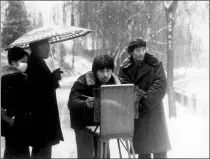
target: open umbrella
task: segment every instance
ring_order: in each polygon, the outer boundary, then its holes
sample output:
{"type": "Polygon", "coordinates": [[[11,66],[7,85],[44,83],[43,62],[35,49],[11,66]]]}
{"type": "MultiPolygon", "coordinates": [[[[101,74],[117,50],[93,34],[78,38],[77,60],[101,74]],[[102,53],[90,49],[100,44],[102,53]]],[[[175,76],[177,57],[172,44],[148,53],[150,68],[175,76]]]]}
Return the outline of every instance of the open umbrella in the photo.
{"type": "Polygon", "coordinates": [[[44,39],[49,39],[50,44],[53,43],[69,40],[83,36],[84,36],[91,32],[91,30],[83,28],[71,26],[52,25],[50,26],[42,27],[31,31],[25,34],[19,38],[9,45],[7,49],[16,46],[18,46],[22,48],[27,48],[29,47],[29,43],[37,41],[44,39]]]}
{"type": "MultiPolygon", "coordinates": [[[[29,47],[29,43],[39,41],[44,39],[48,39],[50,44],[60,42],[69,40],[74,39],[79,37],[84,36],[91,32],[91,30],[79,27],[72,26],[56,25],[51,25],[49,26],[41,27],[37,29],[35,29],[25,34],[16,40],[7,47],[6,50],[15,46],[21,47],[21,48],[25,49],[29,47]]],[[[55,69],[55,64],[53,58],[54,58],[52,52],[50,52],[52,56],[52,61],[55,69]]]]}

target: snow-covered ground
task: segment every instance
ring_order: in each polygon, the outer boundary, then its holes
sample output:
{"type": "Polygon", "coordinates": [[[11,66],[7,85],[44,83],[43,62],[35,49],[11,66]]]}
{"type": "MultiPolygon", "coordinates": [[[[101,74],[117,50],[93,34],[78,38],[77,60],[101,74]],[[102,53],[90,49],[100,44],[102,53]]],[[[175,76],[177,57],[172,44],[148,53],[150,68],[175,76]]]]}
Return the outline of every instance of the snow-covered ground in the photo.
{"type": "MultiPolygon", "coordinates": [[[[190,109],[183,106],[178,103],[176,103],[177,113],[177,118],[173,118],[169,119],[168,110],[168,104],[167,94],[163,100],[164,104],[165,112],[168,128],[172,148],[168,153],[168,158],[209,158],[209,115],[193,114],[190,110],[190,109]]],[[[111,157],[112,158],[119,158],[118,148],[117,145],[117,141],[114,139],[110,141],[111,157]]],[[[123,158],[128,158],[128,154],[122,146],[122,151],[123,158]]]]}
{"type": "Polygon", "coordinates": [[[172,146],[172,150],[168,152],[168,156],[171,158],[209,158],[209,114],[207,114],[193,113],[191,108],[190,107],[186,107],[176,102],[177,118],[173,118],[169,119],[168,110],[168,102],[167,95],[166,95],[163,101],[164,101],[164,105],[166,118],[167,119],[168,129],[172,146]]]}
{"type": "Polygon", "coordinates": [[[174,85],[175,89],[176,89],[183,92],[185,94],[191,97],[194,92],[196,94],[196,98],[203,100],[207,100],[209,97],[209,70],[203,69],[198,69],[193,67],[191,68],[185,68],[175,69],[174,72],[174,76],[176,76],[181,77],[175,81],[174,80],[174,85]]]}

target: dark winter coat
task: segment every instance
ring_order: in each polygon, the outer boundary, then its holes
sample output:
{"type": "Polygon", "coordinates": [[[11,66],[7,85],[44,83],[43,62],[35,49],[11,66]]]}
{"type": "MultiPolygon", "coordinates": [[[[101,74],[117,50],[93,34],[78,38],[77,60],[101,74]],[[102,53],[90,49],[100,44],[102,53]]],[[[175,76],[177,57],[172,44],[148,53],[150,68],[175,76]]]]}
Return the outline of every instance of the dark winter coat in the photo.
{"type": "MultiPolygon", "coordinates": [[[[85,74],[79,77],[75,83],[74,83],[69,96],[68,107],[70,111],[71,127],[74,128],[81,129],[85,127],[86,126],[90,126],[93,124],[91,120],[88,119],[89,114],[88,113],[92,114],[91,111],[87,111],[87,106],[85,100],[88,98],[84,96],[88,96],[93,97],[93,89],[96,88],[100,88],[101,85],[99,83],[96,79],[94,73],[93,75],[92,71],[90,71],[85,74]]],[[[110,79],[107,84],[120,84],[120,82],[118,78],[113,73],[110,79]]]]}
{"type": "Polygon", "coordinates": [[[133,83],[138,86],[138,88],[146,93],[141,99],[139,103],[139,118],[134,120],[134,136],[133,140],[134,144],[135,152],[139,154],[150,153],[163,152],[171,149],[165,116],[164,111],[162,99],[163,99],[166,93],[167,85],[167,81],[162,63],[162,62],[152,55],[147,52],[144,57],[143,62],[138,64],[134,64],[131,56],[124,60],[124,61],[121,65],[119,72],[119,78],[122,84],[129,83],[133,83]]]}
{"type": "Polygon", "coordinates": [[[59,114],[56,96],[56,89],[58,85],[58,83],[53,77],[53,75],[46,64],[44,60],[37,57],[32,53],[29,58],[28,67],[27,71],[26,72],[28,76],[29,86],[30,103],[32,110],[32,120],[31,125],[32,137],[31,146],[38,146],[53,145],[57,144],[61,141],[63,141],[63,137],[60,123],[59,114]]]}
{"type": "Polygon", "coordinates": [[[29,137],[28,126],[30,111],[30,106],[27,100],[28,98],[28,89],[27,91],[28,83],[28,79],[26,74],[21,72],[15,67],[8,65],[9,66],[4,66],[2,69],[1,84],[1,109],[4,110],[2,116],[1,115],[2,121],[2,131],[5,134],[1,134],[7,137],[12,137],[12,141],[14,141],[14,143],[20,143],[28,141],[29,137]],[[14,118],[14,123],[11,128],[8,124],[7,120],[5,120],[9,117],[10,121],[13,116],[14,118]],[[9,129],[3,129],[7,127],[9,129]]]}

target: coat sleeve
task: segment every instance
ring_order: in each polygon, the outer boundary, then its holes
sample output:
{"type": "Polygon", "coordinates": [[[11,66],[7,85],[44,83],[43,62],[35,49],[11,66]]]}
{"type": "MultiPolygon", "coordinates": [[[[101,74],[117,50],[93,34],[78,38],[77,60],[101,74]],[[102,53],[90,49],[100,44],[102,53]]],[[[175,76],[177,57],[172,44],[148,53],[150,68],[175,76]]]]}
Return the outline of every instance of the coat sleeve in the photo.
{"type": "Polygon", "coordinates": [[[121,83],[121,84],[125,84],[132,83],[132,82],[129,77],[125,72],[123,68],[121,66],[118,73],[118,77],[121,83]]]}
{"type": "Polygon", "coordinates": [[[83,96],[83,92],[85,91],[85,87],[84,83],[79,80],[78,80],[74,83],[69,96],[68,107],[70,111],[71,112],[75,115],[79,115],[77,116],[81,118],[79,119],[85,119],[86,117],[87,105],[85,101],[88,98],[83,96]]]}
{"type": "Polygon", "coordinates": [[[51,87],[54,91],[55,90],[59,87],[60,87],[59,83],[55,76],[53,72],[52,72],[49,77],[49,81],[48,79],[50,85],[50,89],[51,87]]]}
{"type": "Polygon", "coordinates": [[[147,92],[143,97],[140,103],[143,104],[141,105],[147,109],[151,109],[158,105],[162,100],[164,97],[166,93],[167,87],[167,81],[163,66],[161,62],[160,63],[157,67],[155,74],[155,77],[153,83],[150,87],[147,92]]]}

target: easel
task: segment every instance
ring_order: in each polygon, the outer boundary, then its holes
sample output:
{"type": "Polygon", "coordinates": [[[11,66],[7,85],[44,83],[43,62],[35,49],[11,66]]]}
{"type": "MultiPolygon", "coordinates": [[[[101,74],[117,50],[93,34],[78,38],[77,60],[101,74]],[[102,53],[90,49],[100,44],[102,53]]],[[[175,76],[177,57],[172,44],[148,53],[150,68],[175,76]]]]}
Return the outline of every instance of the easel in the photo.
{"type": "MultiPolygon", "coordinates": [[[[117,139],[118,148],[119,152],[120,158],[122,158],[120,143],[120,141],[128,153],[128,157],[131,158],[131,153],[133,156],[133,158],[135,158],[135,154],[132,140],[133,136],[134,128],[134,118],[135,114],[134,101],[134,85],[132,84],[124,84],[122,85],[102,85],[100,89],[100,133],[98,134],[100,144],[98,144],[98,149],[97,153],[95,157],[98,158],[107,158],[108,152],[109,141],[112,139],[117,139]],[[122,141],[123,140],[124,140],[126,144],[125,146],[122,141]],[[130,146],[132,147],[129,147],[129,141],[130,142],[130,146]]],[[[98,127],[96,127],[94,131],[94,133],[95,133],[98,127]]]]}
{"type": "MultiPolygon", "coordinates": [[[[131,154],[132,154],[134,159],[135,157],[135,153],[133,145],[132,138],[130,137],[124,137],[120,138],[117,138],[117,141],[119,153],[120,158],[122,158],[121,148],[120,145],[120,141],[128,153],[128,157],[131,158],[131,154]],[[121,140],[122,138],[125,141],[126,145],[126,147],[121,140]],[[131,146],[129,149],[129,141],[131,146]],[[131,149],[131,153],[130,151],[131,149]]],[[[108,150],[109,140],[114,138],[106,139],[101,139],[100,137],[100,152],[98,152],[97,156],[98,157],[103,158],[107,158],[108,152],[108,150]],[[99,157],[98,155],[99,153],[100,155],[99,157]]]]}
{"type": "Polygon", "coordinates": [[[135,157],[136,159],[135,154],[134,148],[133,146],[132,137],[128,135],[129,136],[125,135],[128,137],[123,136],[119,137],[105,137],[105,138],[101,136],[100,137],[100,132],[97,132],[98,128],[98,126],[94,128],[91,126],[86,128],[88,129],[87,130],[92,134],[98,137],[99,137],[99,143],[97,149],[97,151],[95,155],[95,158],[106,158],[108,157],[108,153],[109,141],[112,139],[117,139],[117,143],[119,152],[119,157],[122,158],[122,154],[120,144],[121,143],[127,152],[128,154],[128,156],[130,159],[132,154],[134,159],[135,157]],[[126,144],[125,146],[122,140],[124,140],[126,144]],[[130,146],[129,148],[129,144],[130,142],[130,146]]]}

